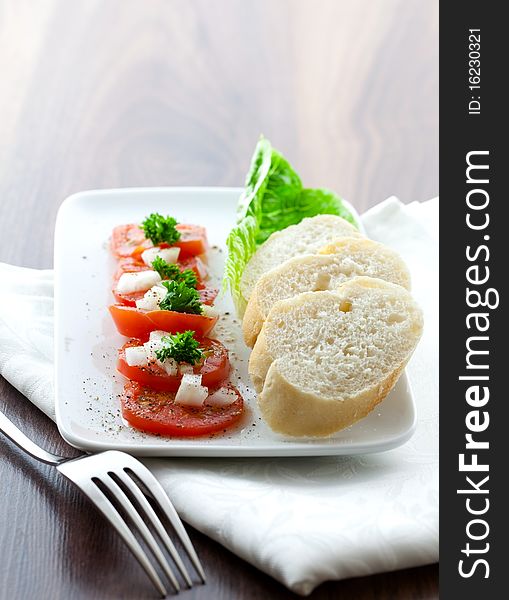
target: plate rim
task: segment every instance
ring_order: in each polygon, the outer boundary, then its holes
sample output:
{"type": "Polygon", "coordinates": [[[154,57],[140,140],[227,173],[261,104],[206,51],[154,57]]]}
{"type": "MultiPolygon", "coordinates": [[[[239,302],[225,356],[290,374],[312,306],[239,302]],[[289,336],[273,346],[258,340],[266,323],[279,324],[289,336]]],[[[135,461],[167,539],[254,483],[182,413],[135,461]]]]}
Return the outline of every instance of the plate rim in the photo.
{"type": "Polygon", "coordinates": [[[150,443],[144,445],[109,442],[93,442],[65,429],[57,413],[57,427],[64,440],[74,447],[87,452],[100,452],[108,450],[120,450],[137,456],[150,457],[183,457],[208,458],[227,457],[231,458],[276,457],[296,458],[310,456],[355,456],[365,454],[376,454],[394,449],[404,444],[414,435],[417,425],[417,414],[414,395],[405,369],[400,378],[408,388],[412,417],[411,425],[400,433],[382,442],[371,442],[357,443],[353,453],[351,446],[338,444],[327,444],[328,438],[311,438],[315,445],[298,442],[299,438],[288,438],[284,440],[271,442],[272,446],[262,444],[251,446],[211,445],[206,447],[205,455],[203,442],[196,438],[190,439],[186,446],[168,446],[163,449],[150,443]],[[285,443],[292,444],[291,448],[285,447],[285,443]]]}

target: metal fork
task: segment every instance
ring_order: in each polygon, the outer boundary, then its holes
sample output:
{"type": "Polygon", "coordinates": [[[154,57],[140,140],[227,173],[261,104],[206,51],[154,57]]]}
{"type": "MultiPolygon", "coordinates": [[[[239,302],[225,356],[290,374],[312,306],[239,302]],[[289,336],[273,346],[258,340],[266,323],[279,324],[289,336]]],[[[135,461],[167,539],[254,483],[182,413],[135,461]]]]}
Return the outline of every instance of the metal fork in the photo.
{"type": "Polygon", "coordinates": [[[152,496],[158,507],[170,522],[187,553],[201,581],[205,583],[204,571],[185,529],[175,509],[160,484],[148,469],[135,458],[123,452],[112,450],[93,455],[81,456],[77,458],[67,458],[52,454],[39,447],[32,441],[0,411],[0,431],[20,448],[39,461],[52,465],[86,494],[117,531],[141,565],[163,598],[167,595],[167,591],[151,561],[140,545],[127,523],[118,510],[119,506],[126,515],[133,528],[144,541],[177,593],[180,589],[179,583],[170,565],[146,522],[156,531],[163,545],[171,556],[187,585],[192,588],[193,582],[164,526],[147,499],[146,492],[152,496]]]}

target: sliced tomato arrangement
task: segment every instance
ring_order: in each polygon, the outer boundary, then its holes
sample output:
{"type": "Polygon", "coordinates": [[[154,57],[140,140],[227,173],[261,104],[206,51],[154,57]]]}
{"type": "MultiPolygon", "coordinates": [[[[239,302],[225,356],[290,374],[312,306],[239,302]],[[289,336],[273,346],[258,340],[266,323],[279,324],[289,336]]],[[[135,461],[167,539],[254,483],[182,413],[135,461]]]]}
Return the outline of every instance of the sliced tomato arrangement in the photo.
{"type": "MultiPolygon", "coordinates": [[[[142,345],[142,341],[133,339],[126,343],[119,351],[117,370],[127,378],[142,385],[156,390],[176,392],[182,379],[182,373],[174,376],[168,374],[154,362],[146,366],[129,366],[126,361],[125,352],[126,347],[142,345]]],[[[222,382],[226,380],[230,372],[230,365],[227,349],[217,340],[205,338],[200,342],[200,347],[204,354],[204,359],[193,367],[194,374],[202,375],[202,385],[211,388],[219,387],[222,382]]]]}
{"type": "Polygon", "coordinates": [[[147,311],[128,306],[116,304],[109,307],[110,313],[120,334],[131,338],[146,339],[151,331],[160,330],[172,333],[182,332],[188,330],[193,330],[198,338],[206,337],[217,322],[218,317],[210,317],[203,315],[184,313],[166,310],[147,311]]]}
{"type": "Polygon", "coordinates": [[[180,405],[175,403],[175,393],[155,390],[135,382],[129,382],[125,385],[121,399],[121,408],[124,419],[134,427],[143,431],[168,436],[191,437],[216,433],[231,427],[237,423],[243,414],[243,399],[237,389],[230,385],[226,387],[235,391],[237,398],[234,402],[227,406],[219,408],[205,404],[201,407],[195,408],[180,405]]]}
{"type": "MultiPolygon", "coordinates": [[[[154,247],[153,241],[146,238],[142,226],[130,223],[116,227],[111,236],[111,250],[118,262],[113,279],[112,292],[117,302],[108,308],[119,333],[131,339],[118,350],[117,369],[128,381],[121,396],[122,415],[131,426],[143,431],[168,436],[191,437],[217,433],[234,425],[241,418],[243,411],[243,400],[238,390],[228,383],[231,367],[226,347],[218,341],[207,337],[219,319],[208,315],[165,310],[144,310],[136,307],[136,301],[144,297],[147,290],[122,293],[118,292],[118,282],[123,274],[152,270],[141,258],[143,251],[154,247]],[[184,349],[183,353],[174,356],[192,357],[185,350],[187,344],[201,349],[203,356],[197,364],[179,363],[174,375],[169,375],[154,358],[142,366],[130,366],[126,359],[126,348],[141,345],[148,340],[152,331],[162,331],[175,336],[174,344],[180,339],[184,349]],[[235,392],[226,395],[228,401],[218,403],[217,397],[207,404],[207,399],[222,387],[235,392]],[[196,402],[196,392],[199,406],[193,406],[196,402]],[[178,392],[179,402],[174,402],[178,392]],[[184,378],[182,371],[190,376],[184,378]]],[[[176,224],[173,219],[152,213],[149,231],[157,231],[157,227],[175,227],[181,235],[172,246],[180,248],[177,265],[181,271],[192,269],[197,277],[196,291],[202,304],[213,305],[219,291],[207,285],[208,272],[203,259],[208,248],[206,229],[198,225],[176,224]]],[[[180,305],[182,310],[196,310],[196,293],[184,290],[190,298],[189,303],[180,305]]],[[[154,235],[154,240],[175,238],[174,233],[165,231],[163,236],[154,235]]],[[[140,286],[127,284],[123,289],[135,289],[140,286]]],[[[161,242],[158,248],[169,248],[169,243],[161,242]]],[[[133,276],[131,281],[140,280],[133,276]]]]}

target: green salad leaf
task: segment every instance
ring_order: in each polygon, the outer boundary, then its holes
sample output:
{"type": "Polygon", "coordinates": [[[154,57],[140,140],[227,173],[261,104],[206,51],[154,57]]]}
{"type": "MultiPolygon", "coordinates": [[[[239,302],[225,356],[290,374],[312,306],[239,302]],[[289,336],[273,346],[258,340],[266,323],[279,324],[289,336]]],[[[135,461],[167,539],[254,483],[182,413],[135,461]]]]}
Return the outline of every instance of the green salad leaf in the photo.
{"type": "Polygon", "coordinates": [[[328,189],[320,188],[307,188],[302,190],[300,201],[300,207],[302,218],[314,216],[318,214],[331,214],[339,216],[343,218],[349,222],[358,229],[358,225],[352,213],[347,209],[338,195],[328,189]]]}
{"type": "Polygon", "coordinates": [[[239,221],[248,216],[253,216],[257,222],[257,243],[261,243],[267,239],[272,232],[286,227],[282,222],[291,220],[290,215],[293,209],[298,203],[302,188],[302,183],[298,175],[281,153],[271,147],[270,141],[262,137],[256,146],[245,184],[245,189],[239,200],[239,205],[237,216],[239,221]]]}
{"type": "Polygon", "coordinates": [[[329,190],[304,188],[299,176],[280,152],[273,148],[267,138],[261,137],[255,149],[245,183],[245,188],[240,198],[237,213],[237,225],[231,230],[227,240],[228,253],[223,284],[223,290],[229,289],[238,312],[242,314],[245,308],[245,301],[240,291],[240,282],[245,266],[258,247],[273,233],[300,222],[303,218],[315,216],[319,214],[332,214],[340,216],[357,226],[354,218],[337,195],[329,190]]]}

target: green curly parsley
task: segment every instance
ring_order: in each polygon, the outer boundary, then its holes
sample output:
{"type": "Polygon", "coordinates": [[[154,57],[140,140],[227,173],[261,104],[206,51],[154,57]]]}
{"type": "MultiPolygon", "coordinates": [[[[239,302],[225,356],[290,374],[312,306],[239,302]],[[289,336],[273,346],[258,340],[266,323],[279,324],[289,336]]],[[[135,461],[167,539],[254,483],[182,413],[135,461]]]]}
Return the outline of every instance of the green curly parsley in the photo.
{"type": "Polygon", "coordinates": [[[164,336],[161,340],[164,346],[155,352],[157,358],[161,361],[171,358],[178,362],[185,362],[193,365],[199,362],[202,358],[204,353],[199,347],[199,343],[194,337],[194,332],[188,329],[187,331],[173,335],[164,336]]]}
{"type": "Polygon", "coordinates": [[[170,310],[178,312],[194,314],[202,314],[203,310],[199,294],[196,289],[188,286],[183,282],[178,282],[174,280],[162,281],[161,285],[165,287],[168,292],[158,305],[161,310],[170,310]]]}
{"type": "Polygon", "coordinates": [[[151,213],[142,223],[142,227],[146,238],[151,240],[154,245],[158,245],[164,242],[171,245],[178,241],[182,235],[176,228],[177,222],[174,218],[169,216],[165,217],[157,213],[151,213]]]}
{"type": "Polygon", "coordinates": [[[190,269],[183,270],[182,272],[176,264],[167,263],[165,260],[158,256],[156,256],[151,266],[156,271],[157,271],[163,280],[174,280],[178,282],[184,282],[189,287],[196,288],[198,282],[197,277],[194,271],[190,269]]]}

